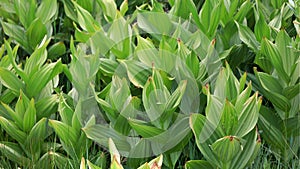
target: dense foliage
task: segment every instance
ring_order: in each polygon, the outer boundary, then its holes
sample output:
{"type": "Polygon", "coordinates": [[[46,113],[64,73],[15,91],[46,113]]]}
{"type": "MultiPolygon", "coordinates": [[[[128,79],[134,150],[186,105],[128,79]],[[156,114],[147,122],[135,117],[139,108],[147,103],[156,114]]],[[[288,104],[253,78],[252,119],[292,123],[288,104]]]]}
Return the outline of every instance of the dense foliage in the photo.
{"type": "Polygon", "coordinates": [[[0,168],[113,168],[220,168],[224,169],[251,168],[300,168],[300,0],[294,0],[128,0],[0,0],[0,168]]]}

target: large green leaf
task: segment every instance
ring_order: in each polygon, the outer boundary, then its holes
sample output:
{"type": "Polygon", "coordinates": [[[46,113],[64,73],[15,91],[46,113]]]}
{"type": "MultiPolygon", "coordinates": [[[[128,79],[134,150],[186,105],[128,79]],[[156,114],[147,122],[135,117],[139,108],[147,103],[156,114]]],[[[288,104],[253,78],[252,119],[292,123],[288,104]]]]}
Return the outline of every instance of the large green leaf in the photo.
{"type": "Polygon", "coordinates": [[[241,144],[241,139],[237,137],[233,136],[226,136],[224,137],[219,139],[211,145],[211,147],[214,153],[225,163],[229,162],[230,160],[237,156],[237,154],[243,150],[243,148],[241,144]]]}
{"type": "Polygon", "coordinates": [[[241,137],[245,136],[247,134],[254,128],[256,124],[258,119],[260,106],[262,101],[260,97],[258,100],[258,93],[256,93],[245,102],[244,107],[238,117],[238,125],[234,135],[241,137]]]}
{"type": "Polygon", "coordinates": [[[153,137],[157,135],[161,134],[165,131],[164,130],[157,128],[153,126],[148,125],[144,123],[142,123],[138,121],[129,119],[129,123],[132,128],[140,135],[144,138],[153,137]]]}
{"type": "Polygon", "coordinates": [[[47,29],[45,25],[43,24],[41,19],[37,18],[32,22],[26,32],[27,37],[29,41],[28,41],[31,48],[34,49],[43,39],[46,34],[47,36],[47,29]]]}
{"type": "Polygon", "coordinates": [[[238,28],[239,32],[240,39],[249,47],[254,51],[256,52],[260,48],[260,44],[256,39],[255,35],[254,34],[250,29],[250,28],[237,22],[235,22],[238,28]]]}
{"type": "Polygon", "coordinates": [[[0,150],[6,157],[15,162],[23,166],[29,166],[30,162],[30,159],[27,158],[23,155],[22,150],[18,145],[17,143],[5,142],[1,142],[0,145],[0,150]]]}
{"type": "Polygon", "coordinates": [[[278,74],[280,78],[284,80],[287,83],[289,83],[290,79],[290,77],[286,72],[284,69],[283,64],[282,64],[283,62],[282,58],[278,50],[277,46],[267,39],[265,37],[262,41],[261,48],[262,53],[270,60],[278,74]]]}
{"type": "Polygon", "coordinates": [[[30,131],[35,124],[36,122],[36,112],[34,99],[31,99],[31,100],[24,115],[23,124],[23,131],[28,132],[30,131]]]}
{"type": "Polygon", "coordinates": [[[108,22],[112,22],[116,18],[117,12],[117,8],[116,3],[112,0],[97,0],[97,1],[101,7],[103,11],[105,18],[108,22]]]}
{"type": "Polygon", "coordinates": [[[125,66],[127,70],[127,74],[129,78],[129,79],[135,86],[139,88],[143,88],[151,74],[150,68],[144,64],[140,62],[132,60],[123,60],[119,61],[125,66]]]}
{"type": "Polygon", "coordinates": [[[202,168],[209,169],[213,169],[213,168],[210,164],[209,162],[202,160],[192,160],[188,161],[185,165],[185,168],[188,169],[198,169],[202,168]]]}
{"type": "Polygon", "coordinates": [[[77,131],[75,131],[75,129],[68,125],[62,122],[55,120],[49,120],[49,123],[51,127],[55,130],[55,132],[64,143],[71,146],[75,146],[78,140],[79,136],[79,132],[77,131]]]}
{"type": "Polygon", "coordinates": [[[16,13],[19,18],[20,21],[25,28],[28,28],[31,23],[34,19],[35,18],[36,2],[35,0],[24,1],[20,0],[14,0],[14,8],[16,13]]]}
{"type": "Polygon", "coordinates": [[[22,27],[11,23],[5,22],[1,22],[2,24],[3,29],[6,35],[7,35],[15,40],[21,46],[28,52],[32,52],[32,50],[29,45],[28,40],[27,38],[25,29],[22,27]]]}
{"type": "Polygon", "coordinates": [[[50,20],[56,15],[58,11],[58,7],[57,0],[43,0],[39,7],[38,8],[36,12],[36,17],[40,18],[40,19],[43,23],[47,23],[50,20]]]}
{"type": "Polygon", "coordinates": [[[0,77],[1,83],[5,86],[10,89],[17,95],[19,94],[20,90],[25,91],[25,87],[23,83],[14,73],[7,69],[2,67],[0,67],[0,77]]]}
{"type": "Polygon", "coordinates": [[[8,120],[1,116],[0,117],[0,123],[2,128],[14,139],[18,142],[20,143],[24,143],[25,140],[27,135],[26,134],[26,133],[22,131],[12,122],[8,120]]]}

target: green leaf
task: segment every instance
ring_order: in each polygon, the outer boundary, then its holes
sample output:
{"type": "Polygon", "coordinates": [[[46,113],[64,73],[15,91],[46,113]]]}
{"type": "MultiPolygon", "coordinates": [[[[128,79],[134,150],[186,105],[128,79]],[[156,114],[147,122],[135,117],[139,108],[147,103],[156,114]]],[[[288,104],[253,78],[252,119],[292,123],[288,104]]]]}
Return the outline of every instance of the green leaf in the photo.
{"type": "Polygon", "coordinates": [[[0,123],[2,128],[14,139],[18,142],[20,143],[24,143],[24,140],[25,142],[27,136],[26,133],[25,133],[18,128],[14,123],[8,120],[1,116],[0,117],[0,123]]]}
{"type": "Polygon", "coordinates": [[[267,142],[275,147],[280,149],[283,150],[285,149],[286,143],[285,137],[280,129],[280,127],[279,125],[282,120],[276,115],[274,111],[273,112],[270,108],[263,106],[262,105],[260,112],[260,114],[258,124],[259,128],[263,131],[264,131],[261,136],[263,137],[263,139],[267,141],[267,142]]]}
{"type": "Polygon", "coordinates": [[[117,146],[119,151],[121,152],[124,151],[129,152],[131,148],[128,142],[127,137],[123,135],[111,128],[111,127],[98,124],[94,125],[83,128],[84,133],[88,136],[87,137],[100,144],[104,146],[108,147],[108,138],[112,138],[117,146]]]}
{"type": "Polygon", "coordinates": [[[262,100],[257,98],[258,97],[258,93],[256,93],[245,102],[244,107],[238,117],[238,125],[234,135],[241,137],[242,137],[249,133],[255,126],[257,122],[259,114],[259,111],[262,100]]]}
{"type": "Polygon", "coordinates": [[[114,0],[97,0],[98,3],[101,7],[103,11],[105,18],[108,22],[112,22],[116,18],[117,12],[117,6],[114,0]]]}
{"type": "Polygon", "coordinates": [[[224,107],[223,113],[222,114],[221,121],[222,127],[226,134],[226,135],[230,135],[233,134],[233,129],[237,126],[238,122],[238,115],[233,105],[227,100],[226,101],[224,107]]]}
{"type": "Polygon", "coordinates": [[[266,38],[270,39],[271,33],[271,31],[265,20],[264,16],[261,14],[260,14],[258,19],[255,25],[254,30],[255,35],[257,40],[260,42],[262,39],[262,38],[266,37],[266,38]]]}
{"type": "Polygon", "coordinates": [[[110,27],[107,33],[109,38],[114,41],[114,46],[110,49],[115,55],[118,59],[124,59],[128,57],[132,54],[131,51],[131,45],[132,31],[131,27],[128,22],[128,21],[121,17],[114,21],[110,27]]]}
{"type": "Polygon", "coordinates": [[[6,104],[2,103],[3,107],[5,108],[9,115],[19,128],[22,128],[23,126],[23,118],[22,114],[19,114],[17,113],[13,110],[6,104]]]}
{"type": "Polygon", "coordinates": [[[31,23],[35,18],[36,2],[35,0],[24,1],[20,0],[14,0],[14,3],[13,1],[15,11],[18,16],[20,21],[25,28],[28,28],[31,23]]]}
{"type": "Polygon", "coordinates": [[[251,1],[247,0],[248,1],[244,1],[243,4],[242,4],[237,12],[234,17],[236,21],[237,20],[240,24],[242,22],[252,8],[253,5],[251,1]]]}
{"type": "Polygon", "coordinates": [[[156,37],[160,35],[171,35],[171,33],[174,28],[174,26],[169,17],[167,14],[158,12],[150,12],[142,11],[137,14],[137,22],[139,27],[145,31],[151,34],[153,34],[154,37],[156,37]]]}
{"type": "Polygon", "coordinates": [[[27,30],[26,33],[27,37],[29,41],[28,41],[31,48],[34,49],[36,48],[47,34],[47,30],[46,26],[41,22],[43,21],[39,19],[35,19],[31,24],[27,30]]]}
{"type": "Polygon", "coordinates": [[[245,103],[248,99],[249,98],[252,91],[252,85],[251,80],[250,82],[245,90],[241,92],[241,93],[237,98],[235,105],[236,112],[239,114],[241,113],[245,103]]]}
{"type": "Polygon", "coordinates": [[[162,167],[163,160],[163,156],[161,153],[161,155],[157,157],[149,162],[147,162],[138,168],[139,169],[154,169],[158,168],[158,169],[162,167]]]}
{"type": "Polygon", "coordinates": [[[43,0],[39,6],[36,12],[36,17],[37,17],[44,23],[46,23],[52,19],[58,12],[58,7],[57,0],[43,0]]]}
{"type": "Polygon", "coordinates": [[[290,78],[286,72],[285,72],[282,62],[283,64],[283,61],[278,50],[277,46],[268,40],[269,39],[264,38],[262,41],[261,48],[261,52],[270,60],[278,74],[280,78],[284,80],[287,84],[288,83],[290,82],[290,78]]]}
{"type": "Polygon", "coordinates": [[[7,69],[2,67],[0,67],[0,80],[3,85],[14,92],[14,94],[18,95],[20,91],[20,90],[25,91],[25,87],[23,83],[14,73],[7,69]]]}
{"type": "Polygon", "coordinates": [[[64,143],[71,146],[75,146],[78,140],[79,136],[77,131],[75,131],[75,129],[68,125],[62,122],[54,120],[49,120],[49,123],[51,127],[55,130],[55,132],[64,143]]]}
{"type": "Polygon", "coordinates": [[[205,110],[206,116],[209,121],[214,125],[214,127],[218,126],[221,119],[222,114],[223,104],[219,98],[209,93],[207,96],[207,106],[205,110]]]}
{"type": "Polygon", "coordinates": [[[46,39],[48,40],[42,42],[39,47],[35,50],[29,58],[29,59],[26,60],[26,63],[24,69],[25,73],[29,76],[36,71],[38,70],[35,69],[40,69],[40,68],[45,62],[47,58],[47,53],[46,48],[50,41],[50,39],[46,39]],[[34,69],[35,71],[33,71],[34,69]]]}
{"type": "Polygon", "coordinates": [[[140,122],[132,119],[129,119],[129,123],[132,128],[140,135],[144,138],[147,138],[156,136],[163,133],[165,131],[163,130],[153,126],[148,125],[145,123],[140,122]]]}
{"type": "Polygon", "coordinates": [[[24,28],[17,25],[5,22],[1,22],[2,24],[3,29],[5,34],[8,36],[12,38],[19,44],[28,52],[31,53],[32,51],[32,50],[29,45],[25,30],[24,28]]]}
{"type": "Polygon", "coordinates": [[[48,117],[53,114],[57,112],[57,108],[58,106],[57,104],[58,100],[58,96],[54,94],[54,95],[49,96],[38,100],[35,105],[37,113],[37,119],[41,119],[43,117],[48,117]]]}
{"type": "MultiPolygon", "coordinates": [[[[26,96],[22,91],[20,91],[20,95],[17,102],[15,107],[15,111],[18,115],[19,116],[23,118],[24,118],[24,115],[27,109],[30,102],[29,100],[26,96]]],[[[23,128],[23,123],[22,126],[21,128],[23,128]]]]}
{"type": "Polygon", "coordinates": [[[90,40],[91,46],[91,50],[92,48],[93,53],[97,53],[98,52],[103,55],[106,55],[112,49],[115,44],[115,42],[111,39],[102,31],[98,31],[92,36],[91,36],[90,40]]]}
{"type": "Polygon", "coordinates": [[[46,130],[47,128],[46,122],[47,122],[46,118],[43,118],[34,125],[29,133],[29,134],[24,144],[25,147],[35,159],[33,159],[37,161],[40,157],[44,140],[46,137],[47,132],[50,132],[46,130]]]}
{"type": "Polygon", "coordinates": [[[166,104],[166,108],[167,112],[169,110],[175,110],[176,108],[180,103],[183,96],[184,95],[187,84],[187,81],[181,81],[178,86],[177,88],[168,99],[166,104]]]}
{"type": "Polygon", "coordinates": [[[62,42],[58,42],[54,44],[48,49],[48,58],[52,60],[57,59],[62,55],[66,53],[66,47],[64,43],[62,42]]]}
{"type": "Polygon", "coordinates": [[[213,144],[213,142],[221,137],[223,137],[223,134],[212,124],[202,115],[200,114],[192,114],[190,117],[190,121],[189,123],[195,137],[197,146],[206,159],[211,163],[215,169],[217,167],[215,166],[220,166],[221,162],[220,161],[217,157],[212,151],[211,147],[209,145],[213,144]]]}
{"type": "Polygon", "coordinates": [[[217,27],[220,21],[221,15],[222,9],[221,11],[222,5],[222,1],[219,1],[219,3],[214,4],[210,1],[205,1],[201,10],[199,14],[200,16],[200,21],[204,28],[200,29],[204,32],[206,32],[206,35],[211,38],[215,36],[215,33],[217,29],[217,27]]]}
{"type": "Polygon", "coordinates": [[[76,1],[72,1],[75,7],[77,12],[78,20],[77,20],[82,29],[88,32],[92,32],[90,33],[96,32],[99,28],[98,23],[97,23],[89,12],[76,3],[76,1]]]}
{"type": "Polygon", "coordinates": [[[153,66],[158,68],[161,67],[161,58],[158,57],[158,52],[154,45],[149,39],[145,39],[140,36],[137,36],[138,44],[135,50],[135,54],[136,54],[141,62],[145,64],[149,67],[153,67],[153,66]]]}
{"type": "Polygon", "coordinates": [[[259,80],[259,81],[263,88],[269,92],[274,92],[280,94],[282,93],[283,89],[280,83],[279,84],[279,80],[272,76],[268,74],[262,72],[258,72],[255,70],[254,69],[255,74],[259,80]]]}
{"type": "Polygon", "coordinates": [[[185,165],[185,169],[198,169],[202,168],[209,169],[213,169],[213,168],[210,164],[209,162],[202,160],[192,160],[188,161],[185,165]]]}
{"type": "Polygon", "coordinates": [[[120,8],[120,13],[122,16],[126,16],[125,15],[128,10],[128,0],[124,0],[121,5],[120,8]]]}
{"type": "Polygon", "coordinates": [[[102,72],[106,75],[110,75],[110,76],[114,75],[116,70],[117,70],[119,64],[115,61],[111,59],[101,58],[100,59],[100,67],[99,67],[102,72]]]}
{"type": "Polygon", "coordinates": [[[242,144],[241,143],[241,139],[235,136],[226,136],[224,137],[219,139],[211,145],[211,147],[214,153],[219,157],[221,161],[225,163],[230,161],[232,159],[237,156],[237,154],[243,150],[242,144]]]}
{"type": "Polygon", "coordinates": [[[109,138],[108,140],[110,155],[111,153],[111,167],[109,168],[114,169],[123,169],[123,168],[120,161],[120,155],[116,147],[116,146],[111,138],[109,138]]]}
{"type": "Polygon", "coordinates": [[[37,96],[50,81],[54,79],[53,78],[62,72],[63,68],[61,61],[62,60],[56,61],[58,62],[48,64],[44,66],[38,71],[34,72],[29,80],[29,81],[26,86],[26,90],[29,96],[37,96]]]}
{"type": "Polygon", "coordinates": [[[17,163],[22,166],[29,166],[31,160],[25,157],[22,152],[23,152],[21,148],[19,147],[17,143],[4,142],[0,142],[0,150],[3,154],[6,157],[11,160],[17,163]]]}
{"type": "Polygon", "coordinates": [[[201,27],[200,20],[198,14],[197,9],[193,1],[194,0],[174,0],[170,14],[180,17],[187,20],[188,19],[189,19],[191,15],[195,22],[198,27],[201,27]]]}
{"type": "MultiPolygon", "coordinates": [[[[291,46],[292,42],[292,39],[285,30],[280,30],[277,35],[276,40],[276,46],[280,55],[280,57],[282,61],[281,65],[284,69],[287,74],[287,75],[291,76],[292,73],[295,68],[297,59],[297,54],[299,57],[299,51],[295,51],[291,46]]],[[[275,70],[276,68],[274,64],[275,70]]]]}
{"type": "Polygon", "coordinates": [[[36,122],[36,111],[34,101],[34,99],[31,99],[31,100],[24,115],[23,124],[23,131],[28,132],[30,131],[35,124],[36,122]]]}
{"type": "Polygon", "coordinates": [[[15,60],[16,60],[18,48],[19,48],[19,45],[16,45],[13,50],[12,50],[9,42],[4,39],[5,47],[9,57],[10,61],[14,68],[14,69],[19,76],[26,82],[27,82],[28,76],[17,64],[15,60]]]}
{"type": "Polygon", "coordinates": [[[58,111],[62,120],[61,121],[66,124],[70,126],[72,125],[72,119],[74,112],[74,111],[67,103],[65,98],[61,95],[59,99],[59,102],[58,111]]]}
{"type": "Polygon", "coordinates": [[[255,36],[253,32],[251,31],[249,27],[243,25],[235,21],[236,24],[238,28],[239,32],[239,36],[242,41],[255,52],[259,50],[260,46],[259,42],[257,41],[255,36]]]}
{"type": "Polygon", "coordinates": [[[126,103],[129,98],[130,100],[131,96],[129,87],[125,78],[120,79],[118,76],[113,76],[109,95],[110,99],[110,101],[117,111],[121,112],[121,111],[124,107],[124,103],[126,103]]]}
{"type": "Polygon", "coordinates": [[[284,96],[288,99],[291,99],[298,95],[300,92],[300,83],[297,84],[293,86],[291,86],[284,88],[282,92],[284,96]]]}
{"type": "Polygon", "coordinates": [[[120,63],[126,67],[128,78],[129,76],[129,79],[135,86],[139,88],[143,88],[151,74],[150,68],[144,64],[140,62],[132,60],[120,60],[120,63]]]}
{"type": "Polygon", "coordinates": [[[90,169],[101,169],[101,167],[99,167],[93,164],[89,161],[87,159],[87,164],[89,168],[90,169]]]}

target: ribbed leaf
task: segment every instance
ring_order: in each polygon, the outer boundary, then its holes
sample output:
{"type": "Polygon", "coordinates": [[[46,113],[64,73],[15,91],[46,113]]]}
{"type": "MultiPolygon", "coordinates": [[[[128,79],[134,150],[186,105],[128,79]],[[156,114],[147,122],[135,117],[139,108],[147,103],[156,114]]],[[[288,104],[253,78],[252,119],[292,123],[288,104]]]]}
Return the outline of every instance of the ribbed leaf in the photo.
{"type": "Polygon", "coordinates": [[[222,127],[226,134],[226,135],[230,135],[233,134],[233,129],[237,126],[238,122],[238,115],[236,111],[234,106],[227,100],[226,101],[224,107],[223,113],[222,114],[221,121],[222,127]]]}
{"type": "Polygon", "coordinates": [[[260,82],[260,83],[264,89],[270,92],[275,92],[279,94],[281,94],[283,90],[283,89],[280,83],[279,84],[279,80],[272,76],[268,74],[261,72],[257,72],[255,69],[255,74],[260,82]]]}
{"type": "Polygon", "coordinates": [[[29,165],[31,160],[25,157],[22,152],[23,152],[21,148],[15,143],[5,142],[1,142],[0,145],[0,150],[3,154],[6,157],[11,160],[19,164],[20,165],[24,166],[28,166],[29,165]]]}
{"type": "Polygon", "coordinates": [[[25,28],[28,28],[31,23],[34,19],[35,16],[34,16],[36,8],[36,1],[32,0],[26,1],[18,0],[14,0],[14,8],[16,12],[17,16],[18,16],[20,21],[25,28]]]}
{"type": "Polygon", "coordinates": [[[101,7],[103,11],[105,18],[108,22],[112,22],[116,18],[117,12],[117,7],[115,2],[113,1],[115,0],[97,0],[97,1],[101,7]]]}
{"type": "Polygon", "coordinates": [[[39,19],[35,19],[30,25],[26,32],[27,37],[29,40],[29,44],[32,49],[36,49],[35,48],[43,39],[47,34],[47,30],[46,26],[42,23],[42,20],[38,18],[39,19]]]}
{"type": "Polygon", "coordinates": [[[198,14],[197,9],[195,5],[192,0],[185,0],[187,1],[179,0],[174,0],[173,3],[172,8],[170,12],[173,15],[180,17],[184,19],[189,19],[190,15],[191,15],[195,22],[198,27],[201,27],[200,20],[198,14]]]}
{"type": "Polygon", "coordinates": [[[1,22],[2,24],[3,29],[5,34],[14,39],[28,52],[32,52],[32,50],[29,46],[28,41],[24,28],[20,26],[13,24],[5,22],[1,22]]]}
{"type": "Polygon", "coordinates": [[[60,96],[59,101],[60,99],[59,104],[58,111],[62,120],[62,122],[66,124],[71,126],[72,124],[72,119],[74,112],[74,111],[67,103],[64,97],[62,96],[60,96]]]}
{"type": "Polygon", "coordinates": [[[254,28],[254,32],[256,37],[259,42],[261,41],[263,37],[265,37],[269,39],[271,35],[271,31],[265,20],[264,16],[261,14],[260,13],[258,20],[257,20],[254,28]]]}
{"type": "Polygon", "coordinates": [[[226,136],[224,137],[219,139],[211,145],[211,147],[213,151],[224,163],[228,162],[235,157],[236,157],[237,154],[243,150],[243,147],[242,147],[240,138],[239,138],[235,136],[226,136]]]}
{"type": "Polygon", "coordinates": [[[235,22],[238,28],[239,32],[240,39],[249,47],[254,51],[257,51],[258,50],[260,46],[258,45],[260,45],[258,41],[257,41],[255,36],[253,32],[251,31],[249,27],[243,25],[237,22],[235,22]]]}
{"type": "Polygon", "coordinates": [[[36,122],[36,112],[34,99],[31,99],[31,100],[24,115],[23,124],[23,131],[28,132],[30,131],[35,124],[36,122]]]}
{"type": "Polygon", "coordinates": [[[152,137],[156,136],[163,133],[164,131],[164,130],[154,127],[155,126],[150,126],[144,123],[144,124],[140,122],[133,120],[130,119],[129,122],[130,126],[140,135],[145,138],[152,137]]]}
{"type": "Polygon", "coordinates": [[[267,56],[269,60],[270,60],[278,74],[280,78],[281,78],[287,83],[289,83],[290,79],[290,77],[288,75],[285,71],[283,65],[282,66],[283,61],[278,50],[277,46],[275,45],[267,39],[265,37],[262,41],[261,48],[262,53],[266,56],[267,56]]]}
{"type": "Polygon", "coordinates": [[[49,48],[48,53],[48,58],[52,60],[56,59],[60,56],[66,53],[66,47],[64,43],[62,42],[58,42],[54,44],[49,48]]]}
{"type": "Polygon", "coordinates": [[[83,8],[74,1],[72,1],[75,7],[77,12],[78,20],[77,20],[82,29],[88,32],[90,32],[92,33],[96,31],[97,29],[98,31],[98,25],[97,23],[89,12],[83,8]]]}
{"type": "Polygon", "coordinates": [[[7,69],[2,67],[0,67],[0,79],[2,84],[6,87],[13,91],[14,93],[18,95],[20,91],[20,90],[25,91],[25,88],[23,83],[22,82],[14,73],[7,69]]]}
{"type": "Polygon", "coordinates": [[[135,61],[131,60],[123,61],[122,59],[121,63],[126,67],[128,76],[131,82],[132,83],[136,86],[140,88],[143,88],[147,81],[148,77],[150,77],[151,73],[150,68],[140,62],[135,61]]]}
{"type": "Polygon", "coordinates": [[[128,0],[124,0],[121,5],[120,8],[120,13],[123,17],[125,15],[128,9],[128,0]]]}
{"type": "Polygon", "coordinates": [[[8,120],[1,116],[0,117],[0,123],[2,128],[14,139],[18,142],[20,143],[24,143],[25,140],[27,135],[22,131],[12,122],[8,120]]]}
{"type": "Polygon", "coordinates": [[[111,167],[109,168],[114,169],[123,169],[122,164],[121,166],[120,155],[116,147],[116,146],[111,138],[109,138],[108,140],[110,155],[111,153],[111,167]]]}
{"type": "Polygon", "coordinates": [[[209,162],[202,160],[192,160],[188,161],[185,165],[185,169],[198,169],[202,168],[205,169],[203,168],[208,169],[213,169],[213,168],[210,164],[209,162]]]}
{"type": "Polygon", "coordinates": [[[58,7],[57,0],[43,0],[38,8],[36,12],[36,17],[40,18],[43,23],[46,23],[54,17],[58,11],[58,7]]]}
{"type": "Polygon", "coordinates": [[[9,115],[19,128],[22,128],[23,126],[23,115],[17,113],[13,110],[6,104],[2,103],[3,106],[6,110],[9,115]]]}
{"type": "Polygon", "coordinates": [[[244,107],[242,111],[239,115],[238,120],[238,126],[234,135],[241,137],[242,137],[249,133],[255,126],[257,122],[259,114],[259,110],[262,100],[257,98],[258,97],[258,93],[255,93],[254,95],[245,102],[244,107]]]}
{"type": "Polygon", "coordinates": [[[118,111],[121,112],[121,111],[124,107],[124,105],[127,101],[127,100],[131,98],[130,90],[126,80],[125,78],[121,79],[117,76],[113,76],[112,79],[112,84],[110,90],[109,97],[113,107],[118,111]]]}
{"type": "Polygon", "coordinates": [[[30,75],[35,72],[31,72],[35,69],[38,69],[43,65],[47,58],[47,53],[46,48],[50,41],[50,39],[47,40],[42,42],[40,46],[35,50],[26,62],[24,70],[27,75],[30,76],[30,75]]]}
{"type": "Polygon", "coordinates": [[[64,143],[71,146],[75,146],[78,140],[77,140],[79,137],[78,132],[76,131],[70,126],[59,121],[53,120],[49,120],[49,123],[51,127],[55,130],[55,132],[64,143]]]}
{"type": "Polygon", "coordinates": [[[149,67],[154,67],[158,68],[161,67],[161,58],[158,57],[158,52],[154,45],[149,39],[145,39],[139,36],[137,36],[138,44],[135,50],[135,52],[141,62],[145,64],[149,67]]]}

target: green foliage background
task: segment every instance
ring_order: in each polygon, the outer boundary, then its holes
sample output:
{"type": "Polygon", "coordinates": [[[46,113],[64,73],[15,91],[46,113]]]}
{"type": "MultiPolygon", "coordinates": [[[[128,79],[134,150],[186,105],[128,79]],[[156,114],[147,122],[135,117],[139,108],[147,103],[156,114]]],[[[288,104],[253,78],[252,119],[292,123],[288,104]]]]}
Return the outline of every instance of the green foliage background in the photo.
{"type": "Polygon", "coordinates": [[[0,0],[0,162],[0,168],[153,168],[300,168],[300,1],[296,0],[193,0],[27,0],[0,0]]]}

